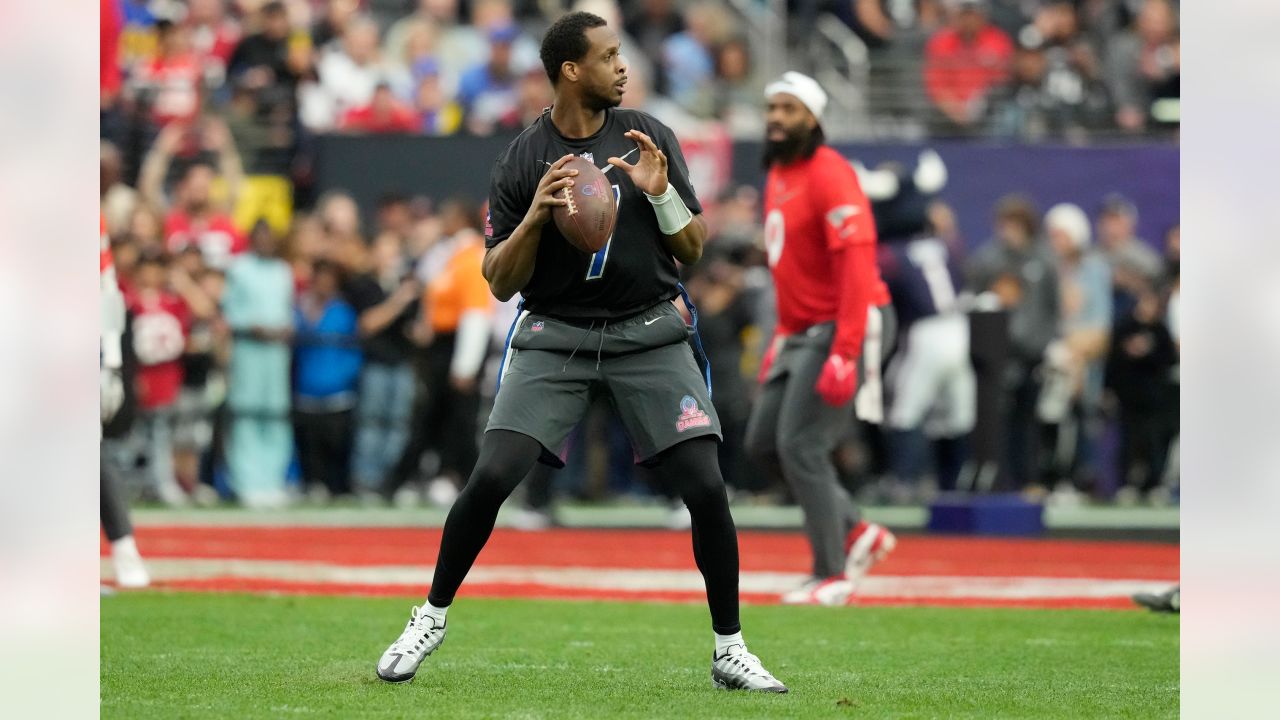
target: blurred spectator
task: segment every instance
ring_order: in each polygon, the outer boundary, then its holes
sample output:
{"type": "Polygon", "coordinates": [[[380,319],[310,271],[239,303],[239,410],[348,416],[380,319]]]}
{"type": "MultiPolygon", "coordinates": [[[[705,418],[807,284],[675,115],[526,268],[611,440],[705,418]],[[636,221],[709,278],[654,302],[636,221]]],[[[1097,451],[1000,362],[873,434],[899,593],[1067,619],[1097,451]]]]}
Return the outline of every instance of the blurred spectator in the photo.
{"type": "Polygon", "coordinates": [[[1170,331],[1175,343],[1180,343],[1180,225],[1174,225],[1166,232],[1165,243],[1165,279],[1168,283],[1169,291],[1166,314],[1170,331]]]}
{"type": "Polygon", "coordinates": [[[758,74],[753,71],[751,54],[746,39],[735,36],[717,47],[715,53],[715,65],[714,116],[727,124],[729,132],[736,137],[757,136],[764,132],[762,115],[759,109],[764,86],[758,74]]]}
{"type": "Polygon", "coordinates": [[[1059,499],[1071,499],[1075,490],[1087,490],[1094,477],[1093,446],[1101,431],[1101,411],[1105,361],[1112,323],[1111,271],[1106,259],[1091,247],[1092,234],[1088,217],[1077,205],[1059,204],[1050,209],[1044,220],[1045,230],[1057,259],[1057,268],[1060,281],[1061,339],[1052,342],[1047,353],[1047,379],[1039,403],[1039,419],[1051,427],[1054,442],[1049,464],[1050,476],[1059,483],[1054,492],[1059,499]]]}
{"type": "Polygon", "coordinates": [[[122,0],[118,5],[122,11],[123,26],[119,38],[119,61],[120,67],[126,77],[131,75],[157,54],[158,44],[156,27],[159,17],[151,9],[152,3],[148,0],[122,0]]]}
{"type": "Polygon", "coordinates": [[[100,11],[100,107],[104,112],[115,107],[123,84],[123,76],[120,65],[121,50],[120,45],[122,28],[124,20],[120,5],[117,0],[101,0],[100,11]]]}
{"type": "MultiPolygon", "coordinates": [[[[223,208],[226,203],[214,203],[213,192],[214,181],[220,179],[224,182],[229,202],[233,203],[238,192],[242,173],[238,154],[224,122],[209,119],[197,134],[203,145],[218,155],[218,172],[200,160],[186,168],[176,189],[172,209],[165,218],[164,230],[167,250],[175,254],[190,243],[200,247],[208,266],[224,270],[233,256],[246,250],[246,241],[223,208]]],[[[173,125],[161,131],[141,171],[140,186],[144,199],[158,207],[166,206],[162,185],[176,149],[186,142],[190,135],[182,128],[173,125]]]]}
{"type": "Polygon", "coordinates": [[[416,112],[407,104],[395,97],[388,82],[380,81],[375,88],[373,95],[367,104],[350,108],[341,117],[338,124],[339,129],[350,132],[379,134],[384,133],[412,133],[419,130],[420,120],[416,112]]]}
{"type": "Polygon", "coordinates": [[[702,125],[702,121],[692,115],[681,106],[666,96],[654,93],[649,85],[649,77],[640,66],[629,65],[627,71],[628,79],[623,96],[621,106],[626,108],[641,110],[653,116],[673,129],[678,137],[685,137],[688,133],[698,131],[702,125]]]}
{"type": "Polygon", "coordinates": [[[420,284],[405,271],[401,239],[391,233],[382,233],[369,252],[362,252],[353,246],[359,239],[353,236],[344,240],[350,249],[342,259],[349,277],[343,294],[358,313],[358,330],[364,352],[365,361],[361,375],[356,420],[356,435],[352,467],[356,490],[366,496],[372,496],[382,487],[388,473],[400,458],[406,443],[414,394],[413,349],[410,333],[421,290],[420,284]]]}
{"type": "Polygon", "coordinates": [[[188,246],[180,255],[171,274],[172,285],[185,297],[195,297],[198,301],[187,303],[193,307],[203,306],[202,312],[193,313],[182,358],[183,380],[176,406],[174,437],[176,477],[183,488],[201,503],[212,501],[212,489],[200,483],[200,464],[213,442],[215,411],[225,396],[225,378],[223,374],[227,336],[225,326],[217,311],[222,296],[225,276],[219,271],[207,268],[198,247],[188,246]]]}
{"type": "Polygon", "coordinates": [[[1111,37],[1106,52],[1106,77],[1116,109],[1115,122],[1122,130],[1140,131],[1153,122],[1176,123],[1179,117],[1176,102],[1180,96],[1180,44],[1176,11],[1170,0],[1144,0],[1131,30],[1111,37]],[[1172,101],[1172,108],[1167,101],[1164,107],[1156,102],[1161,100],[1172,101]]]}
{"type": "Polygon", "coordinates": [[[174,122],[189,124],[195,119],[200,109],[203,80],[200,61],[191,47],[189,29],[164,18],[156,23],[159,53],[141,67],[134,80],[134,94],[142,105],[149,108],[151,121],[157,126],[162,127],[174,122]]]}
{"type": "Polygon", "coordinates": [[[131,276],[123,286],[127,306],[133,316],[133,348],[138,361],[137,394],[148,479],[146,486],[156,498],[169,505],[184,505],[189,499],[177,481],[174,466],[174,413],[183,383],[183,354],[193,317],[210,318],[216,309],[181,269],[175,267],[171,273],[162,254],[150,252],[141,256],[131,276]]]}
{"type": "Polygon", "coordinates": [[[1164,477],[1171,444],[1176,435],[1179,413],[1177,387],[1173,382],[1173,371],[1177,363],[1177,350],[1171,334],[1162,317],[1159,296],[1152,287],[1141,289],[1131,314],[1118,320],[1115,328],[1106,370],[1106,384],[1114,393],[1119,409],[1122,439],[1120,465],[1123,486],[1117,496],[1118,501],[1127,503],[1155,489],[1164,477]]]}
{"type": "Polygon", "coordinates": [[[468,201],[455,197],[440,208],[444,237],[427,251],[419,262],[416,275],[425,282],[421,316],[415,329],[422,348],[415,356],[419,383],[409,442],[382,492],[389,498],[418,471],[423,453],[433,448],[439,457],[439,470],[428,491],[429,497],[451,499],[470,475],[478,455],[476,430],[480,399],[478,381],[489,344],[494,301],[481,273],[485,241],[479,230],[478,210],[468,201]]]}
{"type": "Polygon", "coordinates": [[[184,23],[189,30],[192,46],[199,61],[205,85],[212,88],[222,85],[226,78],[229,61],[240,40],[240,30],[238,24],[226,14],[225,0],[187,0],[187,11],[184,23]]]}
{"type": "Polygon", "coordinates": [[[519,101],[520,115],[519,127],[528,127],[545,111],[549,109],[554,99],[551,87],[544,70],[540,67],[534,67],[526,70],[520,78],[517,89],[519,101]]]}
{"type": "Polygon", "coordinates": [[[1106,95],[1101,81],[1101,65],[1091,46],[1082,38],[1075,8],[1068,0],[1054,0],[1039,7],[1032,23],[1022,28],[1018,35],[1019,46],[1013,66],[1013,84],[1006,92],[1008,99],[997,108],[997,132],[1008,136],[1036,139],[1049,135],[1083,139],[1086,128],[1098,126],[1105,121],[1106,95]]]}
{"type": "MultiPolygon", "coordinates": [[[[323,8],[322,14],[313,24],[311,37],[314,47],[324,50],[329,45],[345,41],[345,36],[356,20],[357,15],[360,9],[361,0],[322,0],[323,8]]],[[[371,23],[375,37],[380,33],[380,29],[376,23],[371,23]]]]}
{"type": "MultiPolygon", "coordinates": [[[[158,210],[149,204],[144,202],[138,204],[134,209],[128,220],[128,224],[120,240],[124,244],[132,248],[134,252],[149,252],[166,253],[166,246],[164,232],[164,218],[158,210]]],[[[118,256],[116,260],[117,268],[122,264],[118,256]]]]}
{"type": "Polygon", "coordinates": [[[717,242],[708,246],[708,252],[699,263],[688,268],[686,281],[690,296],[699,310],[699,329],[704,347],[715,348],[708,355],[716,391],[716,407],[724,429],[724,439],[719,448],[720,467],[727,485],[735,489],[756,493],[766,490],[770,480],[768,474],[750,471],[743,442],[750,410],[750,385],[743,376],[744,334],[755,325],[754,300],[745,290],[745,269],[739,260],[749,246],[717,242]]]}
{"type": "Polygon", "coordinates": [[[1013,194],[1001,199],[997,206],[995,234],[971,256],[966,271],[966,284],[971,292],[990,297],[1008,313],[1008,330],[1011,347],[1006,384],[1010,404],[1006,416],[1006,484],[1021,489],[1038,480],[1040,445],[1037,430],[1036,410],[1042,381],[1038,372],[1048,346],[1056,335],[1059,322],[1059,288],[1055,258],[1038,236],[1039,216],[1030,200],[1013,194]]]}
{"type": "Polygon", "coordinates": [[[396,20],[385,33],[383,48],[384,55],[396,62],[402,62],[409,66],[426,54],[423,50],[430,49],[430,54],[439,55],[440,49],[441,25],[431,7],[439,4],[440,0],[419,0],[413,12],[396,20]]]}
{"type": "Polygon", "coordinates": [[[278,256],[278,241],[268,222],[258,221],[250,232],[251,248],[232,263],[227,273],[223,304],[224,316],[233,336],[229,370],[227,403],[230,414],[230,429],[226,457],[232,488],[241,502],[251,508],[281,507],[286,503],[285,481],[294,443],[289,418],[290,396],[290,343],[293,328],[292,315],[293,280],[289,265],[278,256]]]}
{"type": "Polygon", "coordinates": [[[973,129],[988,113],[990,93],[1006,80],[1014,47],[1007,34],[987,21],[987,0],[949,0],[948,5],[951,15],[950,26],[938,31],[928,42],[925,49],[924,83],[929,97],[946,120],[939,129],[964,132],[973,129]]]}
{"type": "Polygon", "coordinates": [[[124,233],[135,208],[141,200],[138,192],[123,181],[123,158],[117,147],[113,143],[104,140],[100,144],[100,208],[103,214],[109,237],[118,237],[124,233]]]}
{"type": "Polygon", "coordinates": [[[256,91],[277,84],[293,85],[297,78],[294,69],[290,68],[288,61],[288,50],[291,27],[285,4],[278,0],[272,0],[263,4],[258,14],[258,30],[242,39],[235,48],[228,61],[228,76],[250,90],[256,91]]]}
{"type": "Polygon", "coordinates": [[[340,43],[334,43],[323,50],[317,65],[320,93],[315,96],[316,110],[312,116],[306,119],[313,123],[313,130],[330,129],[347,110],[368,104],[380,82],[389,80],[388,73],[380,58],[377,24],[362,15],[348,22],[340,43]]]}
{"type": "Polygon", "coordinates": [[[227,125],[240,152],[244,174],[234,208],[234,221],[237,228],[249,227],[257,218],[266,218],[278,235],[287,232],[293,209],[293,189],[291,177],[297,140],[294,124],[294,103],[291,95],[279,92],[279,88],[255,90],[243,83],[237,83],[225,116],[227,125]]]}
{"type": "Polygon", "coordinates": [[[439,32],[434,24],[421,20],[410,25],[407,30],[404,43],[393,53],[389,44],[385,44],[383,53],[390,75],[396,79],[395,85],[406,88],[414,88],[423,70],[418,66],[425,63],[439,69],[438,48],[439,32]]]}
{"type": "Polygon", "coordinates": [[[429,58],[421,60],[413,67],[412,72],[416,88],[414,96],[415,108],[419,114],[419,133],[430,136],[445,136],[454,134],[460,128],[462,120],[462,108],[446,94],[438,61],[429,58]]]}
{"type": "Polygon", "coordinates": [[[350,468],[354,418],[362,359],[357,332],[356,310],[340,295],[345,280],[341,268],[330,261],[320,260],[313,265],[309,288],[299,296],[294,312],[295,342],[294,373],[294,426],[304,483],[311,493],[336,497],[350,494],[350,468]]]}
{"type": "MultiPolygon", "coordinates": [[[[673,0],[643,0],[638,3],[629,3],[630,9],[626,16],[623,26],[629,36],[635,39],[635,52],[651,59],[662,58],[664,45],[670,37],[684,30],[684,22],[673,0]]],[[[653,69],[652,88],[655,93],[663,95],[669,91],[665,63],[657,63],[653,69]]],[[[631,52],[624,45],[624,53],[631,52]]]]}
{"type": "Polygon", "coordinates": [[[518,129],[521,118],[517,81],[521,68],[516,67],[513,61],[512,46],[520,32],[513,24],[493,28],[489,33],[490,48],[488,60],[469,69],[461,77],[458,90],[458,99],[465,111],[465,123],[468,130],[476,135],[487,135],[499,130],[518,129]]]}
{"type": "Polygon", "coordinates": [[[379,198],[376,211],[376,226],[379,234],[386,233],[392,233],[403,242],[408,238],[412,230],[413,216],[409,201],[404,195],[397,193],[388,193],[379,198]]]}
{"type": "Polygon", "coordinates": [[[691,5],[685,12],[686,29],[667,38],[662,46],[661,57],[667,83],[666,94],[690,112],[700,117],[709,117],[713,111],[711,103],[715,66],[714,49],[729,38],[733,32],[733,21],[724,6],[713,0],[704,0],[691,5]]]}
{"type": "MultiPolygon", "coordinates": [[[[361,238],[361,221],[359,207],[351,196],[341,192],[334,192],[324,195],[317,204],[319,217],[324,231],[331,241],[337,242],[352,239],[356,240],[355,247],[363,250],[363,242],[361,238]]],[[[364,272],[365,257],[361,256],[343,260],[347,272],[364,272]]],[[[345,248],[333,247],[334,258],[345,248]]]]}
{"type": "Polygon", "coordinates": [[[387,33],[386,51],[393,57],[403,57],[404,50],[414,26],[428,24],[435,29],[435,57],[439,65],[440,80],[448,91],[452,92],[464,70],[485,59],[487,50],[484,38],[475,28],[460,22],[458,15],[458,0],[419,0],[416,12],[396,22],[387,33]]]}
{"type": "Polygon", "coordinates": [[[1137,238],[1135,234],[1138,219],[1137,208],[1126,198],[1114,193],[1105,199],[1097,223],[1098,233],[1101,247],[1112,267],[1114,313],[1116,320],[1130,315],[1140,293],[1157,284],[1161,276],[1162,264],[1159,256],[1146,241],[1137,238]]]}

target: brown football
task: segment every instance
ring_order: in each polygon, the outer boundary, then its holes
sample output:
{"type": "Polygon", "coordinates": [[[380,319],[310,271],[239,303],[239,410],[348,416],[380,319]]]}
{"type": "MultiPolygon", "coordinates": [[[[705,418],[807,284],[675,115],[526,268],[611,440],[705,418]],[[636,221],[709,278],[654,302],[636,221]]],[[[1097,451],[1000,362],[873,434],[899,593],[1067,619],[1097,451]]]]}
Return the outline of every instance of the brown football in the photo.
{"type": "Polygon", "coordinates": [[[562,168],[578,170],[579,174],[573,178],[575,185],[558,191],[557,196],[570,200],[567,206],[556,205],[552,209],[552,217],[559,231],[573,246],[586,253],[594,253],[602,250],[613,232],[617,208],[613,190],[605,174],[589,160],[579,156],[567,162],[562,168]]]}

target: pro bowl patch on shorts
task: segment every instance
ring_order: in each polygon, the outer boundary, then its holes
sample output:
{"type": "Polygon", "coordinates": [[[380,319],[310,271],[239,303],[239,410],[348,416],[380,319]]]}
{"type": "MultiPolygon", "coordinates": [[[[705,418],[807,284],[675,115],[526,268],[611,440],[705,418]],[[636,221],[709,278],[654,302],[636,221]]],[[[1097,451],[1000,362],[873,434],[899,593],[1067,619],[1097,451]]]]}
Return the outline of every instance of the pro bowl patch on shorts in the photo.
{"type": "Polygon", "coordinates": [[[707,413],[700,409],[696,400],[693,396],[685,395],[680,402],[681,414],[677,420],[676,427],[678,432],[683,432],[690,428],[705,427],[711,425],[711,420],[707,413]]]}

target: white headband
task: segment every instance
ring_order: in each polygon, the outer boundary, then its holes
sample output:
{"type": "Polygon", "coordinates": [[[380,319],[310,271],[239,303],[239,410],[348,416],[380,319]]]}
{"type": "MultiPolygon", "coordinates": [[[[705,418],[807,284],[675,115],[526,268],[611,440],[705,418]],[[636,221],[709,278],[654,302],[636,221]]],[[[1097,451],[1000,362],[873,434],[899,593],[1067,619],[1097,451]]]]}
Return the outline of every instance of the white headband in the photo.
{"type": "Polygon", "coordinates": [[[781,78],[769,84],[765,89],[765,96],[767,100],[777,94],[789,94],[795,97],[810,110],[810,111],[820,122],[828,100],[827,94],[813,78],[794,71],[790,71],[783,74],[781,78]]]}

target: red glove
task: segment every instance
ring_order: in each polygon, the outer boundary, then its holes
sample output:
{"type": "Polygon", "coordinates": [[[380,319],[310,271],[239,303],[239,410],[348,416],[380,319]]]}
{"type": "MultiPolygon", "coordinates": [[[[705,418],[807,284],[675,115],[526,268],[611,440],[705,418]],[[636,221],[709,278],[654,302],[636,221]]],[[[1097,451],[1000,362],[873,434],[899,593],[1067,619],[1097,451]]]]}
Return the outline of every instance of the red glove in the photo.
{"type": "Polygon", "coordinates": [[[815,390],[827,404],[837,407],[842,406],[849,402],[853,397],[857,388],[857,365],[855,361],[833,352],[826,360],[815,386],[815,390]]]}

